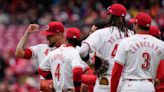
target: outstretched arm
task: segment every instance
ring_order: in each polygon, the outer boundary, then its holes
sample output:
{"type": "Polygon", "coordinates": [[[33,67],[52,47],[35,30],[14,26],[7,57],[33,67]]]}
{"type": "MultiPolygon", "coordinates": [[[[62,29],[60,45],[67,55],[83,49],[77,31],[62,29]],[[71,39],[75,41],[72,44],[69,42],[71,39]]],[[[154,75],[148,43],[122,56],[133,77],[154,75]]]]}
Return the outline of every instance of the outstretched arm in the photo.
{"type": "Polygon", "coordinates": [[[24,58],[29,57],[31,56],[27,56],[26,53],[32,53],[31,50],[27,49],[27,50],[24,49],[24,45],[25,46],[28,39],[31,33],[36,32],[34,31],[38,31],[39,25],[35,24],[30,24],[22,37],[19,42],[16,48],[15,56],[19,58],[24,58]]]}

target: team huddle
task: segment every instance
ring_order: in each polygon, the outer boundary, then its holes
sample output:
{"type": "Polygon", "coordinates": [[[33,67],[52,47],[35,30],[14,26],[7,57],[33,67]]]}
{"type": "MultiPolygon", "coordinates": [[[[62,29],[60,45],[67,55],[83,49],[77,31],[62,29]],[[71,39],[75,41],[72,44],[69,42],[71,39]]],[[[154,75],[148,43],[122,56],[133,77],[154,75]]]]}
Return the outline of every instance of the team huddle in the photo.
{"type": "Polygon", "coordinates": [[[38,31],[39,25],[35,24],[30,24],[26,31],[19,42],[16,49],[15,55],[20,58],[30,59],[34,58],[38,60],[39,66],[38,70],[40,77],[40,91],[43,92],[155,92],[155,86],[158,86],[164,79],[164,77],[156,78],[158,65],[159,65],[160,61],[164,59],[164,42],[158,38],[160,34],[160,30],[155,26],[151,26],[151,17],[147,14],[143,12],[138,13],[136,17],[128,21],[133,24],[133,30],[128,29],[125,19],[126,13],[126,9],[123,5],[119,4],[113,4],[107,8],[108,22],[102,27],[96,26],[95,30],[85,39],[82,41],[80,40],[81,36],[80,29],[75,27],[71,27],[66,29],[62,23],[58,21],[52,21],[46,26],[46,30],[41,33],[47,37],[49,44],[40,44],[26,48],[25,46],[28,39],[31,33],[38,31]],[[156,31],[157,35],[154,34],[156,31]]]}

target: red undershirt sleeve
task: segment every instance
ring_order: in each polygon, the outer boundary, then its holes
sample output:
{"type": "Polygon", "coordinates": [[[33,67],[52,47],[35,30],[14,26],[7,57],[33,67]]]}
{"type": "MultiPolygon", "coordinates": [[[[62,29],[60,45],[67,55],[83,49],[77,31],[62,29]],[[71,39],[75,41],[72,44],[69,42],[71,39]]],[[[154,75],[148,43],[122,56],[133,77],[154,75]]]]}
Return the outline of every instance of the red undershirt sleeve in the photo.
{"type": "Polygon", "coordinates": [[[164,71],[163,73],[164,67],[164,60],[161,60],[159,66],[158,65],[157,76],[157,80],[158,78],[160,82],[164,82],[164,71]]]}
{"type": "Polygon", "coordinates": [[[31,50],[27,48],[28,49],[23,50],[25,51],[24,58],[26,59],[30,59],[32,56],[32,51],[31,50]]]}
{"type": "Polygon", "coordinates": [[[46,79],[52,79],[52,76],[50,71],[44,71],[39,68],[38,69],[38,73],[44,77],[46,79]]]}
{"type": "Polygon", "coordinates": [[[110,89],[111,87],[111,92],[116,92],[117,91],[118,83],[119,85],[119,80],[121,76],[123,68],[123,65],[119,64],[120,63],[115,62],[112,72],[111,82],[111,86],[110,89]]]}
{"type": "Polygon", "coordinates": [[[83,69],[81,67],[77,67],[73,69],[73,79],[75,88],[75,92],[80,92],[81,82],[82,75],[83,73],[83,69]]]}

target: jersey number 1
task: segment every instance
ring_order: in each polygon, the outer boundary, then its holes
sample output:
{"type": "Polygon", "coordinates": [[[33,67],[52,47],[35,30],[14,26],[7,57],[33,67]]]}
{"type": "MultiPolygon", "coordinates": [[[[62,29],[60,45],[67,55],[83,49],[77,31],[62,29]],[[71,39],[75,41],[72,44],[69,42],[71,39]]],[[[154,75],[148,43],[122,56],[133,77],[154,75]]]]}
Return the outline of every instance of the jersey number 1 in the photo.
{"type": "Polygon", "coordinates": [[[60,75],[60,64],[58,64],[55,70],[55,78],[56,76],[59,81],[60,75]]]}
{"type": "Polygon", "coordinates": [[[148,70],[150,65],[150,61],[151,57],[149,53],[144,52],[142,55],[144,59],[144,63],[142,65],[142,69],[144,70],[148,70]]]}

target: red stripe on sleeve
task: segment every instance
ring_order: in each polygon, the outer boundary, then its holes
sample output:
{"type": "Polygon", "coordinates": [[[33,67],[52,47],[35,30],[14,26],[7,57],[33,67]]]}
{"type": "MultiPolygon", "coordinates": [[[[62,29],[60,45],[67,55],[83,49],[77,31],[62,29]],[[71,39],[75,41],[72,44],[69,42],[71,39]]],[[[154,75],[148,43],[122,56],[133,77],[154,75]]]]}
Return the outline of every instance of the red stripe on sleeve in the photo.
{"type": "Polygon", "coordinates": [[[38,73],[44,77],[46,80],[47,78],[51,73],[50,71],[44,71],[39,68],[38,69],[38,73]]]}
{"type": "Polygon", "coordinates": [[[24,58],[26,59],[30,59],[32,56],[32,51],[31,50],[27,48],[28,49],[23,50],[25,51],[24,58]]]}

